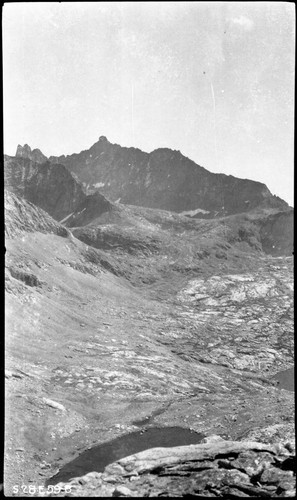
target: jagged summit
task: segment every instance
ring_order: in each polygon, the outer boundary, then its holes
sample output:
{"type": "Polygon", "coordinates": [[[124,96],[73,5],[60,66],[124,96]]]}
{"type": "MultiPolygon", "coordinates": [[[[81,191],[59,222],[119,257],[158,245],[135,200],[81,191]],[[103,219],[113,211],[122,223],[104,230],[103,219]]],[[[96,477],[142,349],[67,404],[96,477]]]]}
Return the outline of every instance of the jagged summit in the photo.
{"type": "Polygon", "coordinates": [[[41,163],[46,162],[48,158],[38,149],[37,148],[32,151],[30,146],[27,144],[23,145],[25,146],[18,145],[17,148],[15,157],[27,158],[37,163],[41,163]]]}
{"type": "Polygon", "coordinates": [[[20,143],[17,147],[16,156],[25,157],[29,157],[27,156],[31,154],[31,149],[29,145],[27,144],[26,144],[23,146],[20,145],[20,143]]]}

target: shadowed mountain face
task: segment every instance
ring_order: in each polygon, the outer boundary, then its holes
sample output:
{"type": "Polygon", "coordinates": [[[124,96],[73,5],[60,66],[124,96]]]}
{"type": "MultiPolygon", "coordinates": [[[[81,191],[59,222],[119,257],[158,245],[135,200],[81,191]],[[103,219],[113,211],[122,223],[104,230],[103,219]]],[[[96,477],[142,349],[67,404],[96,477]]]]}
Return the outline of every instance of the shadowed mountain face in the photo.
{"type": "Polygon", "coordinates": [[[260,234],[262,243],[263,251],[266,253],[277,256],[282,255],[292,255],[293,251],[293,238],[294,216],[293,208],[291,210],[277,213],[268,217],[263,225],[262,225],[260,234]]]}
{"type": "Polygon", "coordinates": [[[73,212],[85,196],[82,187],[73,177],[65,167],[47,162],[41,164],[20,156],[14,157],[5,156],[4,161],[5,175],[4,173],[5,186],[8,190],[13,192],[23,198],[48,212],[51,216],[57,220],[61,220],[73,212]]]}
{"type": "MultiPolygon", "coordinates": [[[[197,211],[196,217],[210,217],[245,212],[258,207],[276,208],[283,209],[287,207],[287,203],[279,198],[272,195],[264,184],[246,179],[242,179],[222,174],[215,174],[196,164],[178,151],[165,148],[155,150],[151,153],[147,153],[135,148],[126,148],[109,142],[105,137],[101,136],[98,141],[89,149],[78,154],[56,157],[52,156],[48,159],[52,163],[63,164],[69,171],[76,175],[90,193],[97,189],[112,201],[120,201],[120,203],[156,208],[178,212],[189,211],[197,211]]],[[[24,146],[23,150],[18,146],[17,156],[22,157],[26,156],[31,158],[32,154],[24,146]]]]}

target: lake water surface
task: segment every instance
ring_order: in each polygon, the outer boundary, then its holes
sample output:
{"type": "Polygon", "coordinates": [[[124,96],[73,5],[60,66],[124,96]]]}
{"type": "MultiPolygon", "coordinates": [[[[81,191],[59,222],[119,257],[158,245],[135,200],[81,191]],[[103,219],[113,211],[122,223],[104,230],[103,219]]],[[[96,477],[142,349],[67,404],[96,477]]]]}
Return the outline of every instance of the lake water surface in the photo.
{"type": "Polygon", "coordinates": [[[278,384],[277,387],[281,389],[285,389],[290,391],[294,391],[294,367],[293,367],[286,370],[279,372],[272,377],[276,379],[278,384]]]}
{"type": "Polygon", "coordinates": [[[139,431],[121,436],[113,440],[94,447],[84,452],[72,461],[67,464],[54,476],[45,483],[53,485],[61,481],[65,482],[75,477],[81,476],[93,471],[102,472],[107,465],[127,456],[143,451],[150,448],[161,447],[168,447],[181,446],[200,443],[205,436],[190,430],[178,427],[167,427],[159,428],[149,428],[144,431],[139,431]]]}

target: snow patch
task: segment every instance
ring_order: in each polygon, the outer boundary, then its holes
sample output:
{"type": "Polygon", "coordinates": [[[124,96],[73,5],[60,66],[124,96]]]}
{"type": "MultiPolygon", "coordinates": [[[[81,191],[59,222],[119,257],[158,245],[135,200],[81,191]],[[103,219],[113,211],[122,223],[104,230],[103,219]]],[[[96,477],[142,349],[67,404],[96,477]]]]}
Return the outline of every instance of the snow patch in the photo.
{"type": "Polygon", "coordinates": [[[75,216],[76,217],[82,213],[86,210],[86,206],[82,211],[77,212],[75,216]]]}
{"type": "Polygon", "coordinates": [[[145,187],[148,187],[151,183],[151,173],[148,169],[148,172],[146,176],[145,183],[145,187]]]}
{"type": "Polygon", "coordinates": [[[63,223],[67,221],[65,220],[68,220],[74,213],[74,212],[70,214],[63,219],[59,221],[59,223],[63,223]]]}
{"type": "Polygon", "coordinates": [[[198,208],[199,209],[193,210],[180,212],[181,215],[188,215],[192,217],[193,216],[199,213],[201,213],[206,214],[211,212],[202,209],[198,208]]]}
{"type": "Polygon", "coordinates": [[[100,182],[93,185],[96,189],[97,188],[104,187],[105,185],[105,183],[100,182]]]}

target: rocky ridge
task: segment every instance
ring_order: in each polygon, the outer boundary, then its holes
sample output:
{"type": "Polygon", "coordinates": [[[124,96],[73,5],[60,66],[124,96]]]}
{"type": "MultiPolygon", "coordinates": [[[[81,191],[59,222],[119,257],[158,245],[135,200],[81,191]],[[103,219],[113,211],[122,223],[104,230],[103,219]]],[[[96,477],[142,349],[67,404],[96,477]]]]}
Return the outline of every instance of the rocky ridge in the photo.
{"type": "MultiPolygon", "coordinates": [[[[135,148],[126,148],[109,142],[103,135],[98,141],[89,149],[77,154],[49,158],[50,162],[64,165],[69,171],[77,176],[87,190],[91,191],[98,190],[105,196],[113,202],[117,201],[126,204],[156,208],[178,212],[189,211],[194,211],[197,217],[213,217],[249,211],[257,207],[262,207],[284,209],[289,205],[278,197],[272,195],[264,184],[246,179],[241,179],[228,175],[211,173],[177,151],[165,148],[158,149],[149,154],[135,148]]],[[[18,148],[17,156],[27,156],[27,149],[22,150],[18,148]]]]}
{"type": "Polygon", "coordinates": [[[39,208],[35,205],[21,198],[5,189],[4,197],[6,214],[5,219],[5,234],[6,238],[12,238],[18,236],[23,233],[38,231],[44,233],[56,234],[60,236],[66,236],[70,234],[68,230],[63,226],[50,217],[48,213],[39,208]]]}

